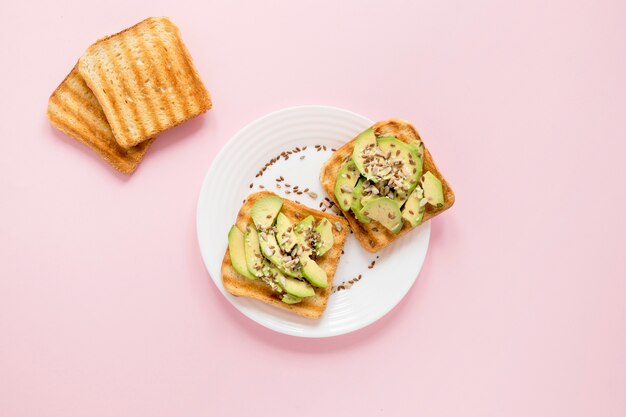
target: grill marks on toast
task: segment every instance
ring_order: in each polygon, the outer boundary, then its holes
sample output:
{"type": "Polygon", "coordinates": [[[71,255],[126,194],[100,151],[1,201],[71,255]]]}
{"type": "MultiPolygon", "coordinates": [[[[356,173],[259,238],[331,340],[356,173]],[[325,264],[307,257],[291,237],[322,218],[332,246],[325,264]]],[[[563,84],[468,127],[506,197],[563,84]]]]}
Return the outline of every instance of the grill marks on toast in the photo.
{"type": "MultiPolygon", "coordinates": [[[[94,105],[92,101],[87,99],[85,95],[81,95],[68,80],[64,92],[71,96],[71,101],[77,104],[73,109],[68,106],[64,106],[63,110],[71,114],[83,124],[94,136],[105,137],[113,139],[113,136],[110,127],[106,121],[106,118],[99,105],[94,105]],[[89,121],[77,111],[78,108],[82,108],[89,111],[91,114],[89,121]],[[99,127],[95,125],[99,123],[99,127]]],[[[83,94],[86,94],[84,89],[88,89],[88,88],[81,79],[84,87],[83,94]]]]}
{"type": "Polygon", "coordinates": [[[94,95],[80,75],[75,67],[62,82],[53,93],[50,98],[48,108],[48,117],[53,125],[60,130],[91,148],[113,167],[123,173],[129,173],[135,170],[152,141],[147,141],[136,147],[128,149],[123,148],[117,144],[103,111],[94,95]]]}
{"type": "MultiPolygon", "coordinates": [[[[153,84],[153,88],[155,88],[163,86],[165,82],[161,77],[159,71],[156,71],[154,66],[149,64],[153,59],[148,48],[145,45],[143,37],[140,33],[136,33],[135,39],[137,43],[137,47],[141,54],[141,59],[145,68],[147,68],[149,78],[142,82],[141,77],[136,74],[136,76],[142,86],[142,94],[146,94],[145,90],[147,84],[153,84]]],[[[165,112],[166,118],[162,125],[155,109],[150,102],[150,118],[155,121],[155,125],[158,130],[162,130],[164,126],[170,125],[175,118],[166,96],[160,95],[158,97],[159,109],[165,112]]]]}
{"type": "MultiPolygon", "coordinates": [[[[114,45],[111,43],[103,43],[103,47],[114,73],[109,75],[114,77],[118,83],[119,91],[122,97],[117,97],[116,101],[121,102],[122,99],[130,110],[132,120],[128,119],[128,113],[120,113],[118,109],[122,108],[118,104],[114,109],[115,113],[120,114],[121,118],[124,119],[123,127],[131,136],[140,135],[144,136],[146,131],[140,116],[136,102],[132,98],[132,93],[127,84],[127,80],[131,78],[118,75],[123,73],[120,64],[122,63],[118,59],[122,53],[126,55],[127,49],[122,47],[122,52],[115,54],[113,49],[114,45]],[[133,133],[133,127],[138,130],[133,133]],[[131,101],[126,100],[131,96],[131,101]]],[[[112,86],[117,84],[111,81],[112,86]]],[[[125,142],[120,144],[126,146],[125,142]]]]}
{"type": "Polygon", "coordinates": [[[76,132],[75,127],[80,126],[90,134],[94,136],[106,136],[112,134],[109,132],[105,132],[99,131],[96,127],[91,125],[87,119],[76,110],[82,106],[86,106],[85,100],[80,97],[77,92],[67,85],[64,90],[58,94],[70,96],[72,100],[65,101],[61,101],[59,97],[55,95],[51,98],[51,102],[58,107],[58,111],[66,114],[77,122],[71,125],[64,120],[56,119],[60,123],[76,132]]]}
{"type": "Polygon", "coordinates": [[[97,42],[88,49],[79,62],[79,70],[100,102],[110,123],[117,142],[124,147],[130,147],[207,110],[211,107],[210,98],[196,71],[180,36],[178,28],[167,18],[149,18],[126,30],[97,42]]]}
{"type": "Polygon", "coordinates": [[[168,122],[169,123],[174,123],[177,119],[182,118],[191,113],[189,106],[188,100],[181,100],[181,95],[177,93],[176,89],[170,86],[177,84],[176,76],[171,67],[170,63],[167,63],[167,49],[161,41],[157,40],[155,43],[154,53],[158,56],[158,59],[166,62],[162,69],[164,74],[164,80],[163,85],[167,93],[165,96],[165,108],[172,115],[168,122]],[[178,111],[175,109],[182,109],[182,111],[178,111]]]}
{"type": "MultiPolygon", "coordinates": [[[[134,28],[126,32],[121,35],[121,41],[118,46],[121,50],[121,55],[120,64],[124,65],[132,71],[133,77],[127,77],[129,84],[132,84],[131,91],[135,92],[140,97],[145,97],[148,93],[146,83],[143,81],[141,71],[138,65],[138,59],[145,58],[141,45],[133,45],[133,40],[139,41],[140,35],[135,35],[137,27],[134,28]],[[139,51],[140,57],[136,56],[134,51],[139,51]]],[[[149,132],[142,114],[147,113],[147,120],[154,121],[158,130],[160,128],[152,100],[135,100],[130,94],[126,100],[130,99],[135,104],[137,108],[141,107],[141,111],[137,115],[135,119],[139,129],[140,134],[144,136],[149,132]]]]}
{"type": "MultiPolygon", "coordinates": [[[[189,100],[181,99],[184,95],[171,86],[178,86],[178,79],[172,69],[170,58],[168,55],[168,50],[162,39],[154,39],[155,47],[153,50],[156,54],[155,61],[164,63],[163,67],[164,79],[160,84],[166,89],[165,100],[165,110],[168,118],[167,123],[175,123],[176,120],[184,117],[192,112],[189,106],[189,100]],[[177,108],[182,109],[182,111],[176,111],[177,108]]],[[[150,23],[156,31],[160,29],[168,33],[172,33],[169,28],[165,27],[161,21],[154,21],[150,23]]],[[[174,60],[179,56],[174,53],[174,60]]]]}

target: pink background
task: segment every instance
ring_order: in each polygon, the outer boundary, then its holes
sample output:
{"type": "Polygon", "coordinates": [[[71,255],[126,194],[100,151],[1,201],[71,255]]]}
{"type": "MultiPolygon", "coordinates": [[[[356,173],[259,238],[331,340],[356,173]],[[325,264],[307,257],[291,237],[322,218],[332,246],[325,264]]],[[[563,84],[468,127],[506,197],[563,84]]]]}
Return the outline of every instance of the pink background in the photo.
{"type": "Polygon", "coordinates": [[[35,6],[26,1],[3,2],[0,8],[1,91],[0,110],[0,416],[318,416],[626,416],[626,116],[626,3],[622,1],[387,1],[365,6],[359,1],[204,2],[198,6],[185,1],[93,2],[63,0],[35,6]],[[395,116],[413,120],[456,191],[458,201],[451,211],[433,221],[431,247],[418,281],[400,305],[374,325],[349,335],[325,340],[304,340],[273,333],[244,318],[220,295],[203,266],[195,236],[195,208],[201,181],[213,158],[233,134],[250,121],[273,110],[299,104],[327,104],[350,109],[375,120],[395,116]],[[92,41],[152,15],[169,15],[177,23],[215,102],[211,112],[161,136],[133,177],[116,174],[94,154],[51,128],[44,116],[49,95],[92,41]]]}

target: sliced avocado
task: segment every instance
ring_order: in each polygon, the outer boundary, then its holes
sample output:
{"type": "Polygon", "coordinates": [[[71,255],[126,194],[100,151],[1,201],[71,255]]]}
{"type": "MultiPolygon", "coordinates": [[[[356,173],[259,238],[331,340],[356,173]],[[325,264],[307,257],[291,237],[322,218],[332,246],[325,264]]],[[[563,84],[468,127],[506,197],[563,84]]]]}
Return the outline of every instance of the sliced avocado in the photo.
{"type": "Polygon", "coordinates": [[[255,202],[251,210],[251,216],[258,230],[259,229],[266,229],[272,226],[282,206],[283,202],[281,197],[271,195],[262,198],[255,202]]]}
{"type": "Polygon", "coordinates": [[[265,280],[268,285],[270,285],[273,290],[279,293],[283,293],[286,277],[278,269],[275,265],[271,264],[267,259],[263,259],[263,276],[270,279],[269,281],[265,280]]]}
{"type": "Polygon", "coordinates": [[[399,140],[394,137],[382,137],[378,139],[378,147],[382,150],[386,157],[388,155],[392,158],[396,158],[402,160],[402,171],[404,175],[404,180],[402,186],[396,188],[395,198],[401,206],[406,200],[417,184],[418,180],[422,173],[422,159],[420,156],[418,147],[414,145],[410,145],[399,140]]]}
{"type": "Polygon", "coordinates": [[[373,220],[376,220],[393,233],[399,233],[402,228],[403,223],[402,216],[398,202],[387,197],[379,197],[369,201],[361,210],[361,214],[366,216],[373,220]]]}
{"type": "Polygon", "coordinates": [[[380,197],[378,195],[370,194],[366,196],[363,196],[361,199],[361,208],[373,199],[378,198],[380,197]]]}
{"type": "Polygon", "coordinates": [[[318,257],[322,256],[333,246],[334,242],[334,238],[332,228],[333,227],[328,219],[324,218],[317,225],[315,231],[319,234],[320,238],[316,243],[315,248],[316,253],[318,257]]]}
{"type": "Polygon", "coordinates": [[[334,190],[334,194],[342,210],[346,211],[350,209],[353,197],[352,191],[360,176],[353,160],[350,160],[342,166],[337,175],[334,190]]]}
{"type": "Polygon", "coordinates": [[[281,251],[273,231],[269,230],[266,232],[259,232],[259,238],[260,248],[263,255],[281,272],[286,275],[293,277],[300,277],[299,273],[287,267],[283,261],[281,251]]]}
{"type": "Polygon", "coordinates": [[[408,145],[414,148],[417,152],[421,160],[423,161],[424,151],[424,145],[422,141],[413,139],[406,145],[408,145]]]}
{"type": "Polygon", "coordinates": [[[351,207],[351,209],[358,221],[362,223],[369,223],[370,219],[368,217],[361,215],[360,211],[363,207],[362,203],[363,195],[363,185],[365,181],[365,178],[360,178],[353,191],[353,197],[351,207]]]}
{"type": "Polygon", "coordinates": [[[418,186],[411,194],[408,198],[402,210],[402,218],[406,221],[413,227],[419,225],[422,221],[423,216],[425,211],[425,206],[420,202],[423,198],[423,190],[418,186]]]}
{"type": "Polygon", "coordinates": [[[292,278],[285,278],[284,290],[289,294],[300,298],[309,297],[315,295],[315,292],[312,286],[305,282],[292,278]]]}
{"type": "Polygon", "coordinates": [[[248,269],[246,259],[244,243],[244,235],[236,225],[233,225],[228,234],[228,244],[231,263],[236,272],[250,279],[256,279],[256,276],[251,273],[248,269]]]}
{"type": "Polygon", "coordinates": [[[373,128],[369,128],[357,136],[355,140],[355,144],[353,149],[352,158],[358,171],[367,178],[370,179],[372,177],[367,175],[364,169],[364,157],[363,152],[367,149],[376,147],[376,137],[373,128]]]}
{"type": "Polygon", "coordinates": [[[438,208],[443,207],[444,201],[443,189],[441,181],[428,170],[421,178],[422,187],[424,191],[424,196],[428,203],[438,208]]]}
{"type": "Polygon", "coordinates": [[[289,219],[282,213],[279,213],[276,220],[277,238],[278,243],[282,249],[286,252],[290,252],[293,248],[297,242],[295,234],[293,230],[293,226],[289,219]]]}
{"type": "Polygon", "coordinates": [[[324,269],[323,269],[314,261],[308,256],[303,254],[300,259],[302,266],[302,273],[305,278],[314,286],[322,288],[326,288],[328,285],[327,275],[324,269]]]}
{"type": "Polygon", "coordinates": [[[313,249],[309,247],[309,243],[305,240],[308,231],[313,229],[315,221],[314,217],[311,214],[298,223],[295,227],[294,232],[296,236],[297,242],[304,250],[303,254],[310,255],[313,249]]]}
{"type": "Polygon", "coordinates": [[[287,304],[296,304],[301,302],[302,300],[302,298],[286,293],[288,294],[284,294],[281,300],[283,302],[287,304]]]}
{"type": "Polygon", "coordinates": [[[246,228],[246,231],[244,235],[244,246],[245,258],[248,271],[254,276],[259,277],[263,275],[263,257],[261,253],[257,231],[253,224],[249,224],[246,228]]]}

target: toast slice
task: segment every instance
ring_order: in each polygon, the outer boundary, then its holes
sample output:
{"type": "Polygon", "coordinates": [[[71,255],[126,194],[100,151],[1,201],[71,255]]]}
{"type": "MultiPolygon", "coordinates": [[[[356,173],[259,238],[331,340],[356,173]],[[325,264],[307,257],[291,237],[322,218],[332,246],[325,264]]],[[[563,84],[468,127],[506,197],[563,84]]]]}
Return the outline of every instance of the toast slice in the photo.
{"type": "Polygon", "coordinates": [[[166,16],[147,19],[114,35],[101,39],[87,49],[78,62],[79,72],[100,103],[117,141],[123,148],[130,148],[211,108],[211,100],[181,38],[179,30],[166,16]]]}
{"type": "Polygon", "coordinates": [[[120,146],[116,141],[104,113],[97,100],[78,72],[75,66],[53,93],[49,100],[47,115],[53,126],[82,143],[88,146],[96,152],[115,169],[123,173],[130,174],[135,170],[153,141],[153,139],[144,142],[134,147],[127,149],[120,146]]]}
{"type": "MultiPolygon", "coordinates": [[[[233,295],[253,298],[311,319],[319,319],[325,310],[331,291],[333,280],[342,252],[343,247],[349,231],[348,224],[342,217],[312,209],[301,204],[283,198],[283,205],[281,211],[294,225],[311,214],[317,221],[326,218],[334,225],[337,221],[341,226],[339,230],[333,225],[334,246],[325,254],[316,260],[319,266],[324,269],[327,275],[328,283],[328,288],[315,288],[315,296],[304,298],[299,304],[285,304],[280,298],[269,286],[259,279],[251,280],[237,273],[232,265],[228,248],[224,256],[221,271],[224,288],[233,295]]],[[[276,194],[266,191],[250,194],[239,211],[235,225],[243,232],[247,225],[252,223],[251,209],[256,201],[266,196],[276,194]]]]}
{"type": "MultiPolygon", "coordinates": [[[[359,222],[352,212],[348,210],[343,212],[355,236],[365,250],[373,253],[379,251],[413,229],[406,221],[400,232],[396,235],[375,221],[366,224],[359,222]]],[[[334,152],[323,166],[320,175],[320,180],[324,189],[333,202],[340,208],[334,194],[334,188],[338,172],[345,161],[351,158],[356,138],[354,138],[334,152]]],[[[422,223],[442,213],[454,204],[455,196],[449,184],[437,168],[429,151],[425,146],[424,151],[423,172],[429,171],[437,177],[442,183],[444,196],[444,207],[436,208],[427,203],[422,223]]],[[[408,143],[414,140],[422,140],[412,124],[402,119],[390,119],[373,124],[373,128],[377,137],[388,136],[395,136],[398,140],[408,143]]]]}

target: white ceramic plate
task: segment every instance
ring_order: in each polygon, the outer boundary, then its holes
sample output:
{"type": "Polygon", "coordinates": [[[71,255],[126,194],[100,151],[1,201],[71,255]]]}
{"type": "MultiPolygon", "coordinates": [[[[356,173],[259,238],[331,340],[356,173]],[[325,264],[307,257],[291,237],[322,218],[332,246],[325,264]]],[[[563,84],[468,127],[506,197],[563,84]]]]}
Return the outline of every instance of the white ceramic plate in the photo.
{"type": "Polygon", "coordinates": [[[319,320],[306,319],[255,300],[232,296],[224,290],[221,279],[221,263],[227,247],[227,233],[248,193],[259,190],[259,183],[266,189],[319,210],[319,204],[325,196],[318,179],[321,166],[331,154],[331,148],[337,148],[374,123],[368,119],[347,110],[323,106],[303,106],[289,108],[272,113],[251,123],[235,134],[214,160],[206,175],[200,192],[197,210],[197,234],[203,259],[211,277],[224,296],[241,312],[261,325],[281,333],[304,337],[328,337],[347,333],[369,325],[389,312],[406,294],[414,282],[422,266],[427,251],[430,233],[430,222],[425,223],[377,254],[370,254],[361,248],[353,235],[349,235],[334,280],[335,285],[362,274],[362,279],[349,289],[332,294],[323,317],[319,320]],[[306,195],[285,195],[286,186],[277,190],[275,178],[284,176],[284,182],[314,191],[320,196],[315,200],[306,195]],[[263,176],[256,178],[257,171],[268,161],[282,152],[306,145],[307,150],[290,156],[288,160],[281,159],[267,169],[263,176]],[[316,151],[315,145],[326,145],[327,151],[316,151]],[[367,267],[373,260],[377,260],[372,270],[367,267]]]}

